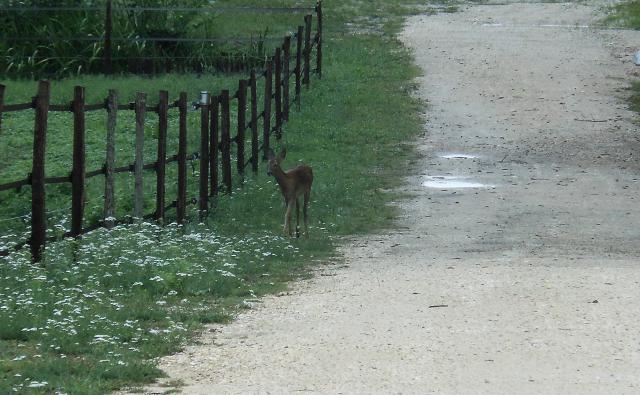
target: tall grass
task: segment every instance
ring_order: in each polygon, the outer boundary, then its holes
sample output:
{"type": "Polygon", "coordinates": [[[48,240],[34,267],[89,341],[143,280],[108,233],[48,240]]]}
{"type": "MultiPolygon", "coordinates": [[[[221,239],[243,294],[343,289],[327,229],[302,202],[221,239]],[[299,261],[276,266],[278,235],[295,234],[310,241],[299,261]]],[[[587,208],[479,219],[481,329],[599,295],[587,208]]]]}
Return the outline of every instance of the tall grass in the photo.
{"type": "MultiPolygon", "coordinates": [[[[176,71],[202,72],[211,70],[228,58],[239,59],[256,64],[265,59],[269,45],[265,46],[265,36],[269,33],[268,24],[240,24],[241,29],[230,30],[226,27],[245,17],[232,13],[142,10],[131,10],[131,7],[164,7],[168,9],[178,7],[202,8],[212,6],[208,0],[147,0],[141,1],[115,0],[113,10],[112,52],[114,72],[142,72],[146,73],[176,71]],[[255,38],[253,42],[241,44],[218,42],[181,42],[169,41],[176,38],[211,39],[228,37],[225,33],[233,37],[255,38]],[[167,42],[144,39],[168,39],[167,42]]],[[[33,79],[48,77],[58,78],[89,73],[100,73],[104,70],[106,2],[93,0],[68,0],[52,2],[37,0],[10,0],[1,6],[17,9],[0,13],[0,76],[33,79]],[[26,10],[21,8],[45,6],[61,9],[40,11],[26,10]],[[65,5],[87,9],[78,11],[62,9],[65,5]]]]}
{"type": "Polygon", "coordinates": [[[640,1],[635,0],[618,3],[612,6],[607,9],[607,15],[603,21],[606,25],[635,29],[640,29],[640,1]]]}
{"type": "MultiPolygon", "coordinates": [[[[609,26],[636,29],[636,30],[640,29],[640,1],[634,0],[620,3],[608,8],[607,11],[607,16],[603,19],[603,23],[609,26]]],[[[631,109],[636,112],[640,113],[640,82],[637,78],[630,83],[631,93],[628,97],[627,100],[631,109]]]]}
{"type": "MultiPolygon", "coordinates": [[[[208,218],[201,223],[194,218],[187,225],[160,227],[146,223],[93,232],[78,240],[68,240],[48,245],[42,266],[31,265],[26,251],[0,259],[0,366],[0,393],[103,393],[122,386],[148,382],[162,374],[153,365],[153,358],[179,349],[204,323],[228,321],[238,309],[249,308],[261,294],[285,289],[285,282],[306,275],[308,265],[330,259],[339,237],[388,227],[396,212],[387,204],[394,196],[382,191],[400,184],[407,171],[407,159],[412,155],[411,140],[421,131],[418,114],[421,104],[409,96],[417,70],[411,64],[411,55],[394,37],[408,1],[325,2],[327,21],[323,80],[313,78],[311,90],[303,90],[301,110],[293,110],[276,149],[286,145],[288,153],[284,168],[303,161],[313,167],[315,177],[310,208],[310,240],[282,238],[283,202],[274,180],[266,176],[263,164],[258,174],[247,173],[243,182],[235,184],[234,194],[218,196],[208,218]],[[377,33],[352,35],[344,23],[357,17],[370,22],[377,33]]],[[[153,78],[125,77],[80,77],[54,83],[55,102],[69,100],[72,85],[87,84],[90,103],[103,99],[107,88],[117,87],[123,102],[131,98],[135,91],[156,91],[167,87],[173,97],[187,85],[192,99],[198,90],[234,87],[237,79],[218,76],[195,76],[176,74],[153,78]]],[[[28,169],[32,119],[12,115],[4,119],[0,142],[10,141],[10,147],[0,153],[0,175],[23,176],[28,169]]],[[[65,113],[50,130],[48,166],[58,172],[69,168],[71,118],[65,113]]],[[[89,120],[88,137],[92,165],[99,165],[103,152],[104,118],[89,120]]],[[[0,221],[20,209],[29,196],[27,188],[21,192],[7,191],[0,194],[0,221]]],[[[7,81],[9,102],[23,102],[36,90],[33,81],[7,81]]],[[[132,130],[122,122],[119,158],[126,162],[132,130]]],[[[47,189],[49,203],[64,208],[69,191],[47,189]]],[[[150,121],[146,156],[155,157],[155,125],[150,121]]],[[[130,197],[131,181],[125,179],[119,192],[121,208],[130,197]]],[[[191,138],[197,138],[197,112],[189,125],[191,138]]],[[[68,216],[63,216],[54,223],[66,228],[68,216]]],[[[269,2],[277,6],[294,4],[293,0],[269,2]]],[[[223,1],[219,3],[246,5],[256,2],[223,1]]],[[[175,138],[175,124],[170,123],[170,141],[175,138]]],[[[100,202],[98,176],[95,196],[100,202]]]]}

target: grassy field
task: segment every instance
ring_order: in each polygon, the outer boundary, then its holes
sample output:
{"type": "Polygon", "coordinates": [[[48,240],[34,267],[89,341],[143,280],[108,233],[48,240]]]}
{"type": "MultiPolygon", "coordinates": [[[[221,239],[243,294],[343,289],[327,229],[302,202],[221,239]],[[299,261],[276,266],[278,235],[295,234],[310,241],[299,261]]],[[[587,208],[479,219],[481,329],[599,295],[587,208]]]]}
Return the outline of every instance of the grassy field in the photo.
{"type": "MultiPolygon", "coordinates": [[[[266,36],[283,35],[299,22],[297,14],[279,14],[276,23],[269,23],[270,14],[248,13],[228,9],[223,12],[193,12],[211,6],[210,0],[113,0],[112,34],[117,50],[113,57],[112,67],[114,71],[149,72],[155,70],[203,71],[214,68],[220,59],[239,58],[259,62],[277,44],[261,39],[266,36]],[[184,41],[180,42],[137,40],[139,38],[217,38],[223,40],[210,42],[184,41]],[[173,7],[173,12],[154,10],[141,11],[139,7],[173,7]],[[253,38],[251,42],[239,42],[226,39],[232,37],[253,38]]],[[[48,77],[57,78],[102,71],[105,46],[100,37],[104,36],[105,0],[57,0],[49,3],[66,9],[8,11],[0,14],[0,24],[3,28],[0,44],[0,71],[15,78],[29,76],[36,78],[48,77]],[[80,9],[72,10],[80,4],[85,5],[80,9]],[[15,41],[29,36],[29,40],[15,41]],[[54,41],[48,37],[60,37],[54,41]]],[[[47,3],[42,0],[5,0],[1,5],[12,7],[19,6],[23,8],[41,7],[47,3]]]]}
{"type": "MultiPolygon", "coordinates": [[[[52,82],[52,103],[59,104],[70,102],[74,84],[86,87],[87,103],[98,103],[104,100],[109,88],[117,89],[120,103],[133,102],[136,91],[147,92],[149,106],[158,102],[158,90],[162,88],[170,91],[170,102],[176,100],[180,91],[187,89],[190,101],[196,100],[199,89],[206,89],[217,93],[221,89],[237,89],[238,76],[206,75],[169,75],[154,78],[130,77],[107,78],[99,76],[89,76],[52,82]]],[[[10,181],[24,179],[31,170],[34,115],[31,111],[4,114],[0,151],[0,157],[11,160],[0,160],[0,171],[3,180],[10,181]]],[[[55,112],[49,114],[48,144],[46,154],[46,177],[68,175],[72,165],[72,113],[55,112]]],[[[29,232],[30,188],[24,188],[19,192],[9,191],[0,194],[0,232],[4,235],[0,242],[0,248],[11,246],[26,238],[29,232]]],[[[87,112],[86,120],[87,136],[86,143],[87,171],[100,169],[105,161],[106,143],[105,135],[106,111],[87,112]]],[[[49,234],[62,234],[69,226],[68,216],[70,204],[71,184],[55,184],[46,186],[49,234]]],[[[116,167],[129,165],[134,162],[135,131],[135,112],[120,110],[118,114],[116,137],[116,167]]],[[[85,227],[102,219],[104,184],[104,177],[95,177],[87,180],[85,227]]],[[[121,218],[132,213],[133,205],[133,179],[131,174],[124,173],[116,176],[116,217],[121,218]]],[[[152,162],[156,159],[158,116],[149,112],[146,116],[144,162],[152,162]]],[[[7,82],[8,103],[28,102],[35,93],[35,83],[30,81],[7,82]]],[[[188,153],[199,152],[200,111],[189,111],[188,116],[188,153]]],[[[169,115],[168,156],[178,153],[178,109],[171,109],[169,115]]],[[[148,171],[145,178],[145,214],[155,210],[155,172],[148,171]]],[[[168,202],[172,201],[177,195],[177,163],[167,165],[167,177],[174,182],[167,182],[168,202]]],[[[197,173],[188,171],[189,196],[197,196],[197,173]]]]}
{"type": "Polygon", "coordinates": [[[607,11],[607,15],[603,21],[606,25],[617,27],[636,29],[640,29],[640,1],[636,0],[628,1],[617,4],[611,7],[607,11]]]}
{"type": "MultiPolygon", "coordinates": [[[[313,167],[315,176],[310,210],[312,235],[308,241],[281,237],[282,200],[273,179],[266,176],[263,164],[258,175],[249,174],[231,195],[219,196],[209,218],[201,223],[194,219],[186,225],[161,227],[146,223],[93,232],[79,241],[69,240],[49,245],[42,266],[31,265],[25,251],[0,260],[0,362],[0,393],[103,393],[124,386],[148,382],[162,374],[153,365],[153,358],[178,350],[203,324],[226,321],[260,295],[285,289],[287,281],[308,275],[308,266],[330,260],[340,236],[379,230],[390,225],[395,213],[386,203],[397,196],[382,191],[400,184],[412,153],[409,142],[421,131],[420,104],[410,96],[417,72],[410,55],[393,36],[405,14],[413,11],[408,0],[359,2],[354,1],[325,1],[326,25],[324,79],[313,79],[311,89],[303,92],[301,111],[293,111],[279,146],[287,146],[286,167],[302,160],[313,167]]],[[[87,86],[90,103],[102,99],[108,88],[117,88],[124,101],[136,91],[147,91],[152,99],[162,87],[169,90],[173,99],[186,86],[192,99],[200,89],[216,90],[235,86],[238,77],[173,75],[149,78],[121,76],[113,79],[91,76],[53,82],[55,102],[67,100],[75,83],[87,86]]],[[[23,177],[29,166],[32,122],[24,115],[6,116],[0,134],[0,177],[4,182],[23,177]]],[[[69,115],[52,120],[48,150],[48,172],[64,174],[70,162],[69,115]]],[[[10,191],[0,194],[0,222],[29,210],[29,189],[10,191]]],[[[50,218],[55,232],[67,228],[68,189],[47,187],[48,208],[63,210],[50,218]]],[[[104,118],[89,119],[90,168],[101,165],[104,148],[104,118]]],[[[3,81],[8,87],[8,103],[21,102],[34,94],[34,81],[3,81]]],[[[122,124],[118,161],[129,163],[131,130],[122,124]]],[[[132,181],[120,175],[118,210],[127,211],[132,181]]],[[[89,212],[99,216],[101,181],[89,188],[89,212]]],[[[25,231],[24,224],[1,224],[3,242],[25,231]]],[[[149,120],[148,157],[155,156],[154,123],[149,120]]],[[[198,130],[196,112],[190,121],[190,132],[198,130]]],[[[175,147],[176,129],[170,128],[170,147],[175,147]]],[[[295,1],[270,1],[269,5],[292,5],[295,1]]],[[[244,6],[248,1],[226,1],[244,6]]],[[[196,147],[195,131],[189,144],[196,147]]],[[[151,173],[146,185],[155,184],[151,173]]]]}
{"type": "MultiPolygon", "coordinates": [[[[632,29],[636,30],[640,29],[640,1],[635,0],[621,3],[611,7],[607,11],[607,16],[603,19],[603,23],[608,26],[632,29]]],[[[640,113],[640,81],[631,81],[631,94],[628,99],[631,109],[640,113]]]]}

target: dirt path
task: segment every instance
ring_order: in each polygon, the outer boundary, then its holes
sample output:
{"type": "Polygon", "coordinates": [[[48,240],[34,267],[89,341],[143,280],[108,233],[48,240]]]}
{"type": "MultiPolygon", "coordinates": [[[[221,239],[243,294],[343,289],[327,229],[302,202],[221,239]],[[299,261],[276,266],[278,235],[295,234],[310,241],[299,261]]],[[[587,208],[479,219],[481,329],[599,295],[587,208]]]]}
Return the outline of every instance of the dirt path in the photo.
{"type": "Polygon", "coordinates": [[[637,128],[620,97],[632,67],[628,43],[640,43],[640,35],[628,32],[598,31],[583,27],[591,23],[593,6],[556,4],[472,6],[457,13],[411,18],[402,36],[425,71],[419,94],[430,101],[424,135],[418,146],[424,158],[406,184],[416,197],[401,204],[404,211],[393,234],[354,240],[344,251],[348,266],[332,268],[312,280],[296,285],[290,296],[264,298],[265,303],[228,326],[212,328],[198,345],[161,361],[171,380],[182,379],[184,393],[200,394],[245,393],[639,393],[640,387],[640,340],[637,321],[640,316],[640,194],[637,128]]]}

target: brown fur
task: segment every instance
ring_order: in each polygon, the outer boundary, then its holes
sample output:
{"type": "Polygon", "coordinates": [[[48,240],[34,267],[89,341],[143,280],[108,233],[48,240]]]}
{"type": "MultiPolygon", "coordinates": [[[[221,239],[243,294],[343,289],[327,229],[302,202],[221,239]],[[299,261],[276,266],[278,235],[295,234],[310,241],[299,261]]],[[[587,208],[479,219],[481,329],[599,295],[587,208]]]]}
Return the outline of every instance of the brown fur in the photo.
{"type": "Polygon", "coordinates": [[[268,154],[269,164],[269,169],[268,174],[275,177],[285,200],[286,208],[283,231],[285,235],[292,236],[291,221],[291,213],[295,204],[296,214],[296,236],[299,237],[299,219],[300,215],[299,198],[302,194],[304,201],[303,208],[303,212],[305,231],[305,238],[308,238],[308,216],[307,214],[311,188],[313,181],[313,172],[311,167],[304,164],[295,167],[286,171],[281,168],[281,163],[286,154],[286,150],[284,149],[276,156],[271,149],[268,154]]]}

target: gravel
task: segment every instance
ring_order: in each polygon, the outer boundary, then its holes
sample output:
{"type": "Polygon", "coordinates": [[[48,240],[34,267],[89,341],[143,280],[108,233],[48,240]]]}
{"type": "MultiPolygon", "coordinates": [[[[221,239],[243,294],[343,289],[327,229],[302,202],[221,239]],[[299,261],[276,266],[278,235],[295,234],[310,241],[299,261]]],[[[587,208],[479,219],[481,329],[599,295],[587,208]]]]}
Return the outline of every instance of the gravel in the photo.
{"type": "MultiPolygon", "coordinates": [[[[629,79],[634,72],[633,57],[640,33],[592,28],[602,2],[574,4],[520,4],[463,6],[458,13],[410,17],[400,38],[415,51],[416,63],[424,69],[418,94],[427,101],[424,136],[415,144],[422,157],[407,178],[405,190],[413,197],[398,203],[403,210],[394,232],[348,240],[343,248],[344,264],[324,267],[313,279],[295,284],[288,294],[269,297],[228,326],[211,326],[198,343],[159,362],[170,378],[163,381],[182,380],[181,392],[192,394],[238,394],[329,393],[333,394],[518,393],[640,393],[640,339],[637,325],[640,314],[640,274],[639,145],[637,128],[624,100],[629,79]]],[[[160,384],[147,392],[162,392],[171,389],[160,384]]]]}

